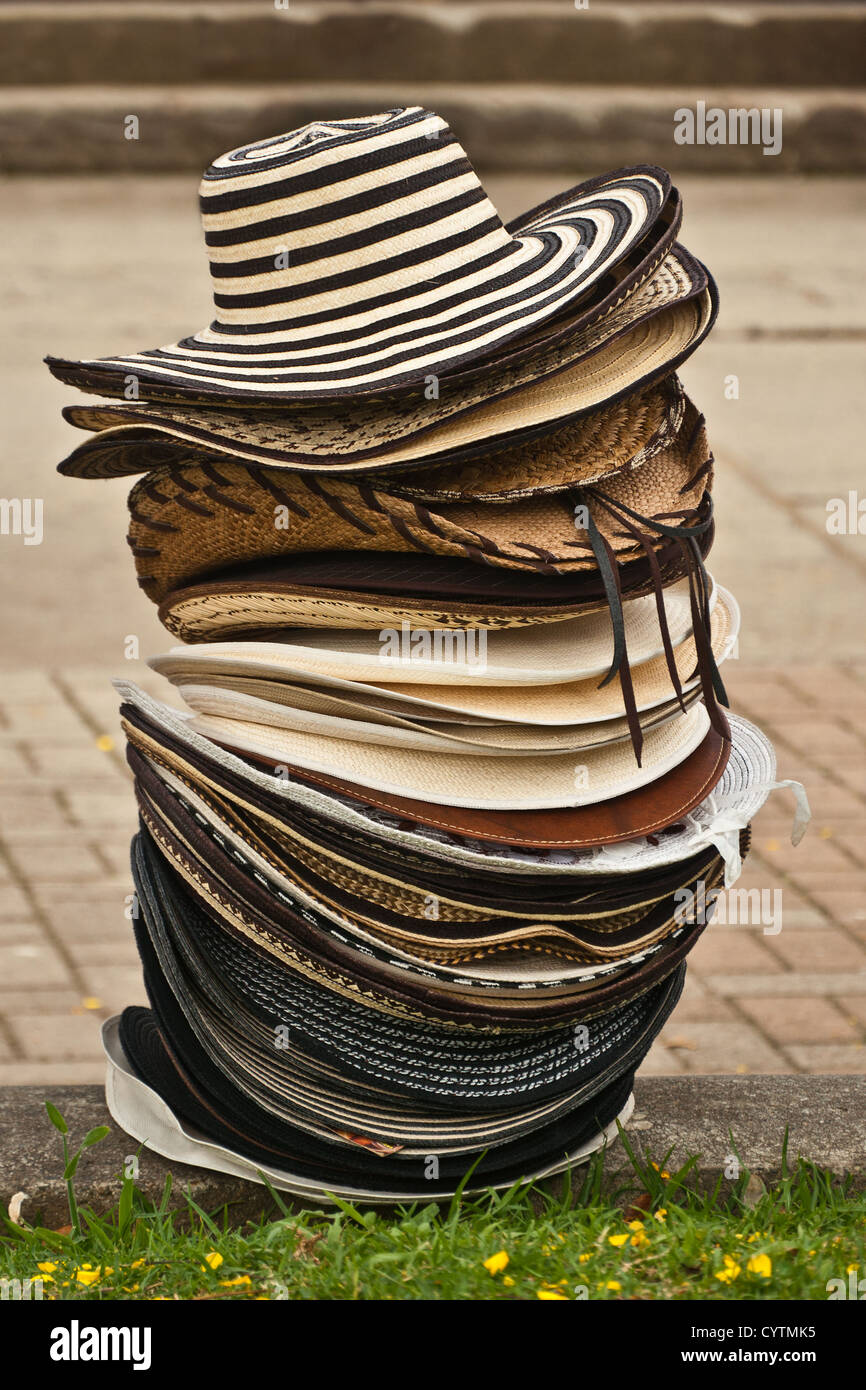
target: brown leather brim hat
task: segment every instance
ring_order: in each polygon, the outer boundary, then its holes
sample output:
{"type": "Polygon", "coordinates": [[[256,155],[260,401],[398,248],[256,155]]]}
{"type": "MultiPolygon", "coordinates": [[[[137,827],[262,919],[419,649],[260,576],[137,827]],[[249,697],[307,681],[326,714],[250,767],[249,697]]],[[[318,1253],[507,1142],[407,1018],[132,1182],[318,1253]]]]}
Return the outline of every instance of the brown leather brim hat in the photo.
{"type": "Polygon", "coordinates": [[[562,850],[615,844],[652,834],[678,822],[708,797],[723,775],[730,754],[731,740],[712,727],[695,751],[662,776],[611,800],[569,808],[499,812],[439,805],[368,788],[309,769],[292,768],[290,777],[274,771],[280,760],[267,756],[242,758],[197,733],[177,711],[154,700],[132,684],[117,681],[126,736],[144,753],[161,761],[170,756],[173,768],[189,769],[194,779],[252,809],[261,808],[281,821],[288,815],[318,813],[348,824],[357,822],[352,804],[473,841],[535,849],[546,848],[562,850]]]}

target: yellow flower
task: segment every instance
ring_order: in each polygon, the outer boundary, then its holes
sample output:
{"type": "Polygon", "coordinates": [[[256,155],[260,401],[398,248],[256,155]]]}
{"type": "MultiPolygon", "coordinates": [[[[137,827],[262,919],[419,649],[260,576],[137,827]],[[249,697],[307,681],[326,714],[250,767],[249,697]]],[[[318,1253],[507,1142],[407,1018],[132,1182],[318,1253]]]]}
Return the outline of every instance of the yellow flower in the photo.
{"type": "Polygon", "coordinates": [[[251,1285],[252,1281],[250,1277],[246,1275],[240,1275],[231,1279],[219,1281],[220,1286],[227,1287],[233,1287],[243,1285],[251,1285]]]}
{"type": "Polygon", "coordinates": [[[145,1261],[143,1257],[132,1262],[130,1268],[138,1268],[144,1265],[145,1261]]]}
{"type": "Polygon", "coordinates": [[[516,1281],[510,1276],[504,1274],[502,1282],[503,1285],[509,1287],[513,1287],[516,1281]]]}
{"type": "Polygon", "coordinates": [[[639,1232],[632,1236],[630,1243],[633,1247],[641,1248],[650,1244],[648,1237],[643,1232],[639,1232]]]}
{"type": "MultiPolygon", "coordinates": [[[[855,1264],[851,1263],[846,1268],[846,1273],[853,1273],[858,1272],[859,1268],[859,1264],[855,1264]]],[[[43,1266],[38,1266],[41,1268],[43,1266]]]]}
{"type": "Polygon", "coordinates": [[[491,1275],[495,1275],[503,1271],[509,1265],[509,1256],[505,1250],[502,1250],[484,1260],[483,1265],[491,1275]]]}
{"type": "Polygon", "coordinates": [[[88,1265],[75,1271],[75,1278],[83,1285],[88,1286],[96,1282],[100,1276],[99,1270],[94,1270],[88,1265]]]}
{"type": "Polygon", "coordinates": [[[644,1229],[644,1222],[640,1220],[634,1220],[627,1223],[628,1229],[635,1231],[639,1231],[644,1229]]]}
{"type": "Polygon", "coordinates": [[[51,1274],[55,1272],[58,1266],[55,1262],[47,1261],[43,1262],[37,1262],[37,1268],[44,1274],[51,1274]]]}
{"type": "Polygon", "coordinates": [[[769,1256],[765,1254],[759,1254],[750,1258],[747,1263],[747,1270],[751,1273],[767,1278],[771,1277],[772,1271],[772,1262],[769,1256]]]}
{"type": "Polygon", "coordinates": [[[541,1288],[537,1291],[537,1297],[539,1300],[558,1301],[568,1301],[565,1295],[559,1292],[555,1289],[541,1288]]]}
{"type": "Polygon", "coordinates": [[[40,1280],[41,1284],[55,1282],[52,1275],[45,1273],[41,1275],[40,1280]]]}
{"type": "MultiPolygon", "coordinates": [[[[218,1252],[212,1251],[204,1256],[206,1265],[212,1270],[216,1270],[223,1262],[224,1257],[218,1252]]],[[[201,1268],[204,1270],[206,1266],[202,1265],[201,1268]]]]}
{"type": "Polygon", "coordinates": [[[616,1234],[608,1237],[608,1241],[613,1247],[618,1248],[622,1247],[627,1242],[629,1238],[627,1234],[616,1234]]]}
{"type": "Polygon", "coordinates": [[[724,1259],[724,1269],[715,1272],[715,1277],[724,1283],[730,1283],[737,1279],[741,1272],[741,1268],[731,1256],[725,1254],[724,1259]]]}
{"type": "Polygon", "coordinates": [[[661,1208],[654,1213],[654,1219],[661,1223],[665,1223],[667,1214],[667,1209],[661,1208]]]}
{"type": "Polygon", "coordinates": [[[605,1288],[610,1291],[620,1292],[622,1287],[618,1281],[614,1280],[611,1280],[606,1282],[605,1288]]]}
{"type": "Polygon", "coordinates": [[[591,1259],[591,1253],[581,1253],[578,1258],[579,1258],[579,1263],[583,1264],[587,1262],[591,1259]]]}

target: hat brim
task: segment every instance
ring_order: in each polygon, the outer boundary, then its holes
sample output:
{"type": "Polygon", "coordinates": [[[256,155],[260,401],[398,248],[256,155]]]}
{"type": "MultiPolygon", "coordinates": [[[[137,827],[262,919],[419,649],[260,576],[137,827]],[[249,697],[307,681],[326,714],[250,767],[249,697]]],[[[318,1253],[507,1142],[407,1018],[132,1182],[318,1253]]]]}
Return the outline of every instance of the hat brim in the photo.
{"type": "Polygon", "coordinates": [[[552,346],[537,348],[520,362],[493,368],[471,379],[457,381],[428,400],[423,389],[399,399],[312,405],[302,411],[248,411],[226,408],[203,410],[155,403],[66,407],[66,420],[80,428],[101,430],[58,466],[68,476],[113,477],[151,470],[156,457],[173,462],[165,450],[176,445],[180,459],[185,448],[298,471],[359,473],[460,459],[549,430],[670,374],[690,355],[709,332],[717,311],[717,293],[708,271],[678,246],[644,286],[600,321],[552,346]]]}
{"type": "Polygon", "coordinates": [[[569,809],[501,813],[439,806],[418,800],[377,793],[356,784],[300,769],[291,778],[275,775],[273,759],[239,756],[197,733],[179,712],[150,697],[130,682],[115,681],[122,703],[121,714],[127,737],[146,754],[161,757],[164,746],[220,792],[229,784],[243,805],[262,800],[276,810],[303,806],[372,834],[378,833],[377,813],[409,823],[486,844],[561,851],[623,843],[673,825],[704,801],[722,778],[731,750],[731,739],[711,727],[699,747],[672,770],[643,787],[613,799],[569,809]]]}
{"type": "MultiPolygon", "coordinates": [[[[536,724],[574,722],[570,714],[548,717],[533,704],[529,709],[519,688],[508,693],[507,687],[560,687],[602,676],[608,671],[615,651],[610,613],[600,611],[562,620],[540,632],[514,628],[487,633],[483,657],[459,643],[417,645],[394,643],[394,654],[383,653],[381,638],[369,630],[288,630],[279,642],[230,641],[175,648],[149,659],[150,667],[173,682],[206,683],[215,675],[266,679],[270,681],[311,684],[344,697],[376,701],[380,708],[396,703],[402,713],[431,718],[440,713],[465,720],[474,710],[463,698],[466,687],[490,686],[507,689],[488,711],[477,711],[482,719],[536,724]],[[507,710],[501,700],[516,702],[507,710]]],[[[623,628],[631,666],[638,666],[660,656],[664,650],[654,595],[624,599],[623,628]]],[[[692,632],[692,613],[687,582],[681,581],[663,590],[662,599],[672,645],[680,645],[692,632]]],[[[711,582],[708,608],[712,613],[721,595],[737,626],[739,615],[733,595],[711,582]]]]}
{"type": "Polygon", "coordinates": [[[513,1186],[516,1181],[537,1181],[587,1162],[594,1153],[616,1140],[620,1127],[626,1125],[634,1109],[631,1072],[608,1088],[614,1099],[614,1116],[600,1129],[595,1121],[596,1113],[603,1116],[610,1103],[604,1093],[587,1103],[591,1133],[576,1146],[539,1164],[526,1163],[504,1176],[486,1171],[464,1186],[465,1172],[475,1167],[471,1159],[463,1160],[464,1173],[420,1187],[407,1177],[402,1183],[390,1174],[385,1179],[376,1171],[377,1157],[371,1157],[368,1170],[360,1170],[362,1150],[358,1148],[354,1166],[342,1167],[335,1153],[327,1176],[314,1177],[297,1162],[291,1171],[276,1165],[280,1154],[244,1139],[200,1100],[196,1109],[194,1090],[183,1091],[182,1075],[158,1041],[155,1028],[131,1042],[127,1031],[128,1055],[120,1039],[120,1016],[116,1014],[103,1025],[102,1040],[107,1062],[106,1103],[113,1120],[136,1141],[173,1162],[222,1173],[238,1179],[271,1186],[298,1199],[329,1207],[342,1200],[365,1205],[385,1205],[450,1197],[459,1188],[469,1194],[513,1186]],[[183,1117],[169,1106],[169,1098],[186,1109],[183,1117]],[[194,1109],[202,1129],[186,1116],[194,1109]]]}
{"type": "MultiPolygon", "coordinates": [[[[224,682],[219,671],[190,676],[183,653],[176,655],[169,677],[193,710],[201,713],[356,739],[361,742],[469,753],[578,748],[627,736],[620,723],[625,709],[618,684],[599,685],[598,674],[548,684],[535,680],[536,670],[529,671],[529,681],[498,684],[495,645],[493,656],[480,671],[468,664],[448,683],[385,684],[337,680],[328,693],[341,692],[331,708],[312,698],[307,683],[294,687],[277,677],[264,682],[248,681],[249,690],[235,676],[224,682]],[[399,702],[404,712],[380,719],[372,716],[388,715],[390,703],[399,702]],[[437,722],[442,718],[474,721],[468,725],[437,722]]],[[[661,653],[644,660],[629,653],[636,708],[641,714],[669,707],[673,694],[667,662],[661,653]]],[[[728,591],[720,590],[710,624],[712,652],[718,666],[724,662],[737,640],[740,622],[739,607],[728,591]]],[[[698,687],[695,644],[687,633],[674,647],[674,661],[685,693],[698,687]]],[[[166,675],[166,666],[157,659],[150,663],[166,675]]],[[[315,673],[307,669],[303,674],[316,685],[315,673]]],[[[247,662],[247,675],[256,670],[255,662],[247,662]]],[[[449,662],[439,664],[448,673],[449,662]]]]}
{"type": "MultiPolygon", "coordinates": [[[[601,876],[597,891],[584,890],[569,901],[545,902],[535,881],[526,883],[523,898],[471,905],[459,884],[450,895],[435,877],[410,885],[381,871],[381,866],[361,866],[324,850],[310,854],[309,842],[269,834],[260,822],[216,802],[210,795],[129,748],[142,817],[162,849],[193,885],[211,869],[238,885],[238,902],[261,902],[260,887],[296,908],[324,939],[336,937],[345,949],[360,951],[377,968],[419,974],[425,991],[433,987],[492,1000],[526,999],[529,993],[541,1002],[570,998],[580,1010],[593,1011],[598,990],[608,1003],[646,985],[647,973],[657,980],[690,949],[697,935],[686,932],[676,913],[685,889],[716,887],[723,874],[723,862],[715,846],[706,846],[666,868],[630,876],[624,893],[618,874],[601,876]],[[426,914],[432,896],[440,907],[435,923],[426,914]],[[226,875],[224,855],[231,855],[232,870],[226,875]]],[[[742,854],[748,851],[749,832],[740,834],[742,854]]]]}
{"type": "Polygon", "coordinates": [[[330,327],[331,343],[310,346],[313,330],[300,331],[292,319],[274,319],[272,329],[225,331],[215,326],[161,348],[109,358],[76,361],[47,357],[50,371],[62,381],[108,396],[123,396],[131,377],[148,398],[237,401],[246,404],[293,403],[395,391],[485,360],[517,360],[539,337],[560,338],[634,291],[671,247],[681,222],[681,202],[665,171],[647,166],[606,174],[566,192],[511,224],[515,255],[506,274],[495,264],[478,273],[463,264],[433,281],[408,286],[384,314],[358,315],[358,328],[330,327]]]}
{"type": "Polygon", "coordinates": [[[630,744],[615,743],[581,751],[583,778],[578,778],[574,758],[567,753],[527,754],[519,757],[422,752],[418,750],[357,743],[350,739],[286,730],[214,715],[195,715],[192,727],[210,739],[239,753],[258,755],[276,768],[284,767],[345,781],[373,792],[445,806],[485,811],[540,810],[595,804],[621,796],[657,779],[686,759],[705,739],[710,722],[702,704],[695,704],[689,711],[646,732],[639,768],[630,744]]]}
{"type": "MultiPolygon", "coordinates": [[[[225,462],[215,468],[206,464],[149,474],[131,490],[129,542],[141,588],[157,603],[174,590],[204,578],[216,580],[233,567],[277,562],[286,557],[329,553],[427,556],[432,567],[439,558],[467,560],[484,569],[503,568],[554,578],[598,566],[585,526],[568,497],[540,495],[509,503],[429,500],[419,503],[389,490],[339,479],[325,485],[313,479],[252,470],[245,464],[225,462]]],[[[590,492],[580,499],[623,565],[645,553],[636,528],[628,532],[619,518],[606,510],[608,502],[643,517],[687,518],[697,512],[713,480],[713,466],[700,417],[690,405],[683,428],[670,445],[636,468],[620,470],[603,488],[604,502],[590,492]]]]}
{"type": "MultiPolygon", "coordinates": [[[[464,628],[495,630],[550,623],[609,609],[598,569],[584,569],[551,576],[437,556],[431,560],[415,555],[357,551],[300,555],[273,562],[234,567],[168,593],[158,606],[159,618],[171,633],[186,643],[259,638],[269,640],[289,627],[401,629],[403,622],[430,630],[464,628]]],[[[645,555],[620,562],[619,571],[623,597],[628,599],[655,592],[654,576],[645,555]]],[[[675,540],[653,546],[664,587],[674,584],[686,575],[683,551],[675,540]]],[[[710,523],[697,540],[702,557],[708,554],[714,537],[709,494],[705,494],[698,515],[710,523]]]]}

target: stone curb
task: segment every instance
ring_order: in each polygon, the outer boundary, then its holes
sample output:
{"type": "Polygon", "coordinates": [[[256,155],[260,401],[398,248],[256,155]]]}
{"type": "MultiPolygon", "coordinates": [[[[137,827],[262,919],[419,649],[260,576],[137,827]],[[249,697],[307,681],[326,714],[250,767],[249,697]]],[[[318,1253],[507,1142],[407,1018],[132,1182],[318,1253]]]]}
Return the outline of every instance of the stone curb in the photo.
{"type": "MultiPolygon", "coordinates": [[[[769,1186],[781,1177],[783,1141],[788,1126],[788,1163],[803,1155],[840,1179],[850,1174],[854,1190],[866,1190],[866,1076],[711,1075],[643,1078],[636,1085],[636,1109],[627,1131],[632,1148],[675,1171],[691,1154],[700,1155],[695,1180],[702,1190],[711,1190],[719,1180],[729,1190],[730,1158],[736,1152],[743,1169],[769,1186]]],[[[116,1205],[123,1162],[140,1147],[114,1125],[107,1112],[101,1086],[29,1087],[0,1087],[0,1199],[6,1212],[15,1194],[28,1194],[17,1203],[21,1218],[54,1229],[68,1222],[60,1137],[48,1121],[43,1102],[49,1098],[66,1118],[74,1148],[93,1126],[109,1124],[112,1134],[83,1156],[75,1179],[78,1204],[102,1213],[116,1205]]],[[[277,1214],[265,1187],[165,1160],[145,1151],[141,1154],[138,1187],[152,1202],[160,1200],[168,1171],[174,1176],[170,1207],[183,1208],[185,1188],[205,1211],[226,1207],[231,1225],[277,1214]]],[[[639,1190],[639,1184],[621,1143],[610,1148],[605,1161],[604,1188],[609,1193],[639,1190]]],[[[287,1205],[298,1211],[304,1204],[287,1201],[287,1205]]]]}

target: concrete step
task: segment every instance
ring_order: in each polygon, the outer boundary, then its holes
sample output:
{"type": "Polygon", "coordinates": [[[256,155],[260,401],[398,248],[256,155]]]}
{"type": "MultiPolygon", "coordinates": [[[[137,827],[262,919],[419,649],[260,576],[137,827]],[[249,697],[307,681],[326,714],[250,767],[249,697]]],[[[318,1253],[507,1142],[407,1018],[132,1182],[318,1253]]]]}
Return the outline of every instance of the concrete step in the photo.
{"type": "Polygon", "coordinates": [[[218,153],[315,119],[349,117],[410,103],[429,105],[448,119],[479,168],[540,170],[603,169],[643,162],[661,163],[676,171],[788,173],[805,172],[866,172],[866,92],[860,89],[644,88],[617,86],[546,86],[527,84],[414,84],[394,83],[336,83],[174,86],[37,86],[0,88],[0,170],[18,173],[201,171],[218,153]],[[700,101],[710,108],[768,108],[782,111],[782,149],[776,156],[765,156],[759,144],[679,144],[674,141],[675,111],[696,107],[700,101]],[[138,138],[126,137],[129,116],[138,117],[138,138]]]}
{"type": "Polygon", "coordinates": [[[860,86],[866,69],[866,8],[860,3],[713,3],[605,0],[577,10],[574,0],[377,0],[195,0],[68,0],[64,3],[12,3],[0,5],[0,84],[194,84],[371,81],[415,83],[677,84],[685,75],[693,86],[860,86]]]}
{"type": "MultiPolygon", "coordinates": [[[[732,1190],[730,1154],[739,1153],[744,1171],[771,1187],[783,1177],[782,1156],[786,1141],[789,1170],[800,1155],[830,1172],[838,1183],[848,1177],[852,1193],[866,1188],[861,1122],[866,1102],[866,1077],[853,1075],[681,1075],[638,1078],[635,1088],[636,1108],[627,1129],[634,1150],[658,1162],[670,1151],[669,1168],[674,1172],[689,1156],[700,1155],[688,1185],[709,1193],[718,1185],[725,1196],[732,1190]]],[[[74,1147],[89,1130],[103,1124],[112,1130],[108,1138],[84,1153],[75,1178],[78,1204],[104,1214],[117,1206],[121,1173],[128,1156],[140,1147],[118,1128],[106,1110],[102,1086],[0,1087],[0,1201],[5,1212],[14,1196],[19,1220],[55,1229],[69,1221],[58,1134],[45,1116],[44,1101],[48,1098],[68,1121],[74,1147]]],[[[138,1188],[150,1201],[160,1201],[168,1171],[174,1176],[169,1209],[185,1209],[184,1190],[208,1213],[225,1207],[230,1226],[279,1215],[266,1189],[258,1184],[166,1160],[146,1148],[141,1152],[138,1188]]],[[[605,1153],[603,1187],[607,1193],[638,1192],[639,1183],[622,1144],[615,1142],[605,1153]]],[[[561,1191],[561,1179],[542,1183],[547,1190],[561,1191]]],[[[289,1200],[292,1210],[322,1204],[289,1200]]],[[[580,1173],[577,1169],[574,1190],[580,1190],[580,1173]]]]}

